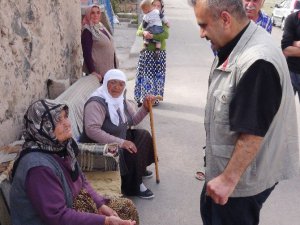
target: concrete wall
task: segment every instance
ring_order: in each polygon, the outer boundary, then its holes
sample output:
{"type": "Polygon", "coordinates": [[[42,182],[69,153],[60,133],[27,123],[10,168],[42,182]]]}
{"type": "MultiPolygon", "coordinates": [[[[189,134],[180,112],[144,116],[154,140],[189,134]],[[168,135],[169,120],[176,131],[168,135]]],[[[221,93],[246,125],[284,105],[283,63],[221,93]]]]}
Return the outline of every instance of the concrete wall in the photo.
{"type": "Polygon", "coordinates": [[[38,99],[47,97],[47,82],[48,78],[55,79],[70,79],[71,83],[81,76],[81,60],[82,56],[80,40],[81,19],[80,0],[0,0],[0,98],[0,146],[5,145],[19,138],[21,133],[23,115],[29,104],[38,99]]]}

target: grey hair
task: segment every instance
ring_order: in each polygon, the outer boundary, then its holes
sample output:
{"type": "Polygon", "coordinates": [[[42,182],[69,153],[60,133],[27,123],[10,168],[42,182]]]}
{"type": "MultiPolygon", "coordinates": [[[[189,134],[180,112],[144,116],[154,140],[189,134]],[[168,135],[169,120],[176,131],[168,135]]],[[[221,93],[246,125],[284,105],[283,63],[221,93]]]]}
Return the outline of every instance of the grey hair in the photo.
{"type": "Polygon", "coordinates": [[[226,11],[237,18],[238,19],[243,19],[247,18],[242,0],[188,0],[188,2],[191,6],[195,7],[198,1],[199,2],[205,2],[206,4],[206,6],[209,10],[214,19],[218,19],[219,18],[222,11],[226,11]]]}

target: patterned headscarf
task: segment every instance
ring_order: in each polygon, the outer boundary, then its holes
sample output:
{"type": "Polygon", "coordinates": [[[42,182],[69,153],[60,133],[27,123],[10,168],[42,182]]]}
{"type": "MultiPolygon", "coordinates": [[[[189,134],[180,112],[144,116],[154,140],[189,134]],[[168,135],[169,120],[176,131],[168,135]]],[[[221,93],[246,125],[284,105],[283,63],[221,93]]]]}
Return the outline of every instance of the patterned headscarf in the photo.
{"type": "Polygon", "coordinates": [[[92,33],[93,37],[97,40],[101,38],[102,33],[103,32],[99,31],[104,29],[104,25],[100,22],[96,24],[94,24],[91,20],[91,16],[92,8],[97,7],[100,11],[101,13],[101,9],[99,5],[93,4],[86,10],[86,13],[83,19],[82,24],[82,30],[87,29],[92,33]]]}
{"type": "Polygon", "coordinates": [[[25,127],[23,133],[24,139],[25,139],[19,159],[26,154],[30,152],[42,152],[50,154],[57,154],[61,156],[69,155],[71,157],[71,161],[72,179],[74,178],[77,179],[78,175],[78,170],[76,162],[76,156],[78,153],[78,147],[75,141],[71,138],[67,140],[62,143],[58,141],[54,133],[55,127],[59,120],[60,115],[63,110],[65,110],[68,116],[68,106],[64,104],[58,104],[53,101],[49,100],[38,100],[29,106],[28,110],[24,116],[24,125],[25,127]]]}

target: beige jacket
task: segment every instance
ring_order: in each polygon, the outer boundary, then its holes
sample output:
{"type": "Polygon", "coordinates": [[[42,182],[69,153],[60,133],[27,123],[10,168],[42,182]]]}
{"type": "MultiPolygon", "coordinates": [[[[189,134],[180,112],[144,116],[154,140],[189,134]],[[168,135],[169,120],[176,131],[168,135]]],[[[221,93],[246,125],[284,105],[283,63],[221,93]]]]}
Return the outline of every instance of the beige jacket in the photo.
{"type": "Polygon", "coordinates": [[[298,131],[296,113],[295,100],[288,69],[285,58],[280,49],[266,32],[255,24],[252,21],[246,30],[226,61],[217,68],[218,59],[214,60],[210,76],[210,82],[205,113],[205,127],[207,135],[206,148],[206,157],[207,163],[206,172],[207,182],[223,172],[234,150],[236,141],[238,137],[238,133],[230,130],[229,119],[229,106],[237,85],[244,74],[251,65],[256,61],[260,59],[266,60],[274,65],[278,72],[280,79],[282,90],[282,99],[278,110],[263,140],[256,157],[243,174],[231,197],[239,197],[252,196],[257,194],[272,186],[279,181],[290,178],[298,172],[299,166],[298,131]]]}

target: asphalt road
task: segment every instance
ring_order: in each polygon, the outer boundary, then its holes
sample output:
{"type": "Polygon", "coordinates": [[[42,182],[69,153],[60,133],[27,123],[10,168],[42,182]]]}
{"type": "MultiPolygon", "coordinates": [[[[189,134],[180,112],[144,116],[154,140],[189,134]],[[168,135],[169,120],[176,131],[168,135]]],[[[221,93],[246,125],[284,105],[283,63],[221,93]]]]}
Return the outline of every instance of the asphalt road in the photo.
{"type": "MultiPolygon", "coordinates": [[[[178,0],[165,0],[167,15],[171,24],[170,37],[167,43],[167,74],[164,101],[159,106],[154,108],[155,130],[159,161],[160,184],[156,184],[155,177],[144,181],[145,185],[154,192],[155,198],[151,200],[143,200],[136,197],[132,198],[139,210],[141,225],[202,225],[199,210],[200,192],[204,183],[193,178],[196,170],[203,166],[203,152],[202,147],[205,143],[205,133],[203,124],[204,110],[206,99],[208,76],[213,59],[213,55],[208,42],[200,38],[198,26],[195,19],[193,10],[186,1],[178,0]]],[[[299,224],[300,214],[300,176],[292,180],[281,182],[277,187],[265,204],[261,213],[261,225],[294,225],[299,224]]],[[[137,57],[123,58],[121,65],[126,71],[131,80],[128,83],[128,98],[133,99],[134,76],[137,57]]],[[[282,32],[279,28],[273,28],[273,36],[279,47],[282,32]]],[[[141,126],[150,130],[149,118],[145,118],[141,126]]],[[[131,38],[136,30],[126,29],[127,36],[131,38]]],[[[300,109],[298,103],[297,108],[299,120],[300,109]]],[[[154,172],[154,165],[149,168],[154,172]]]]}

